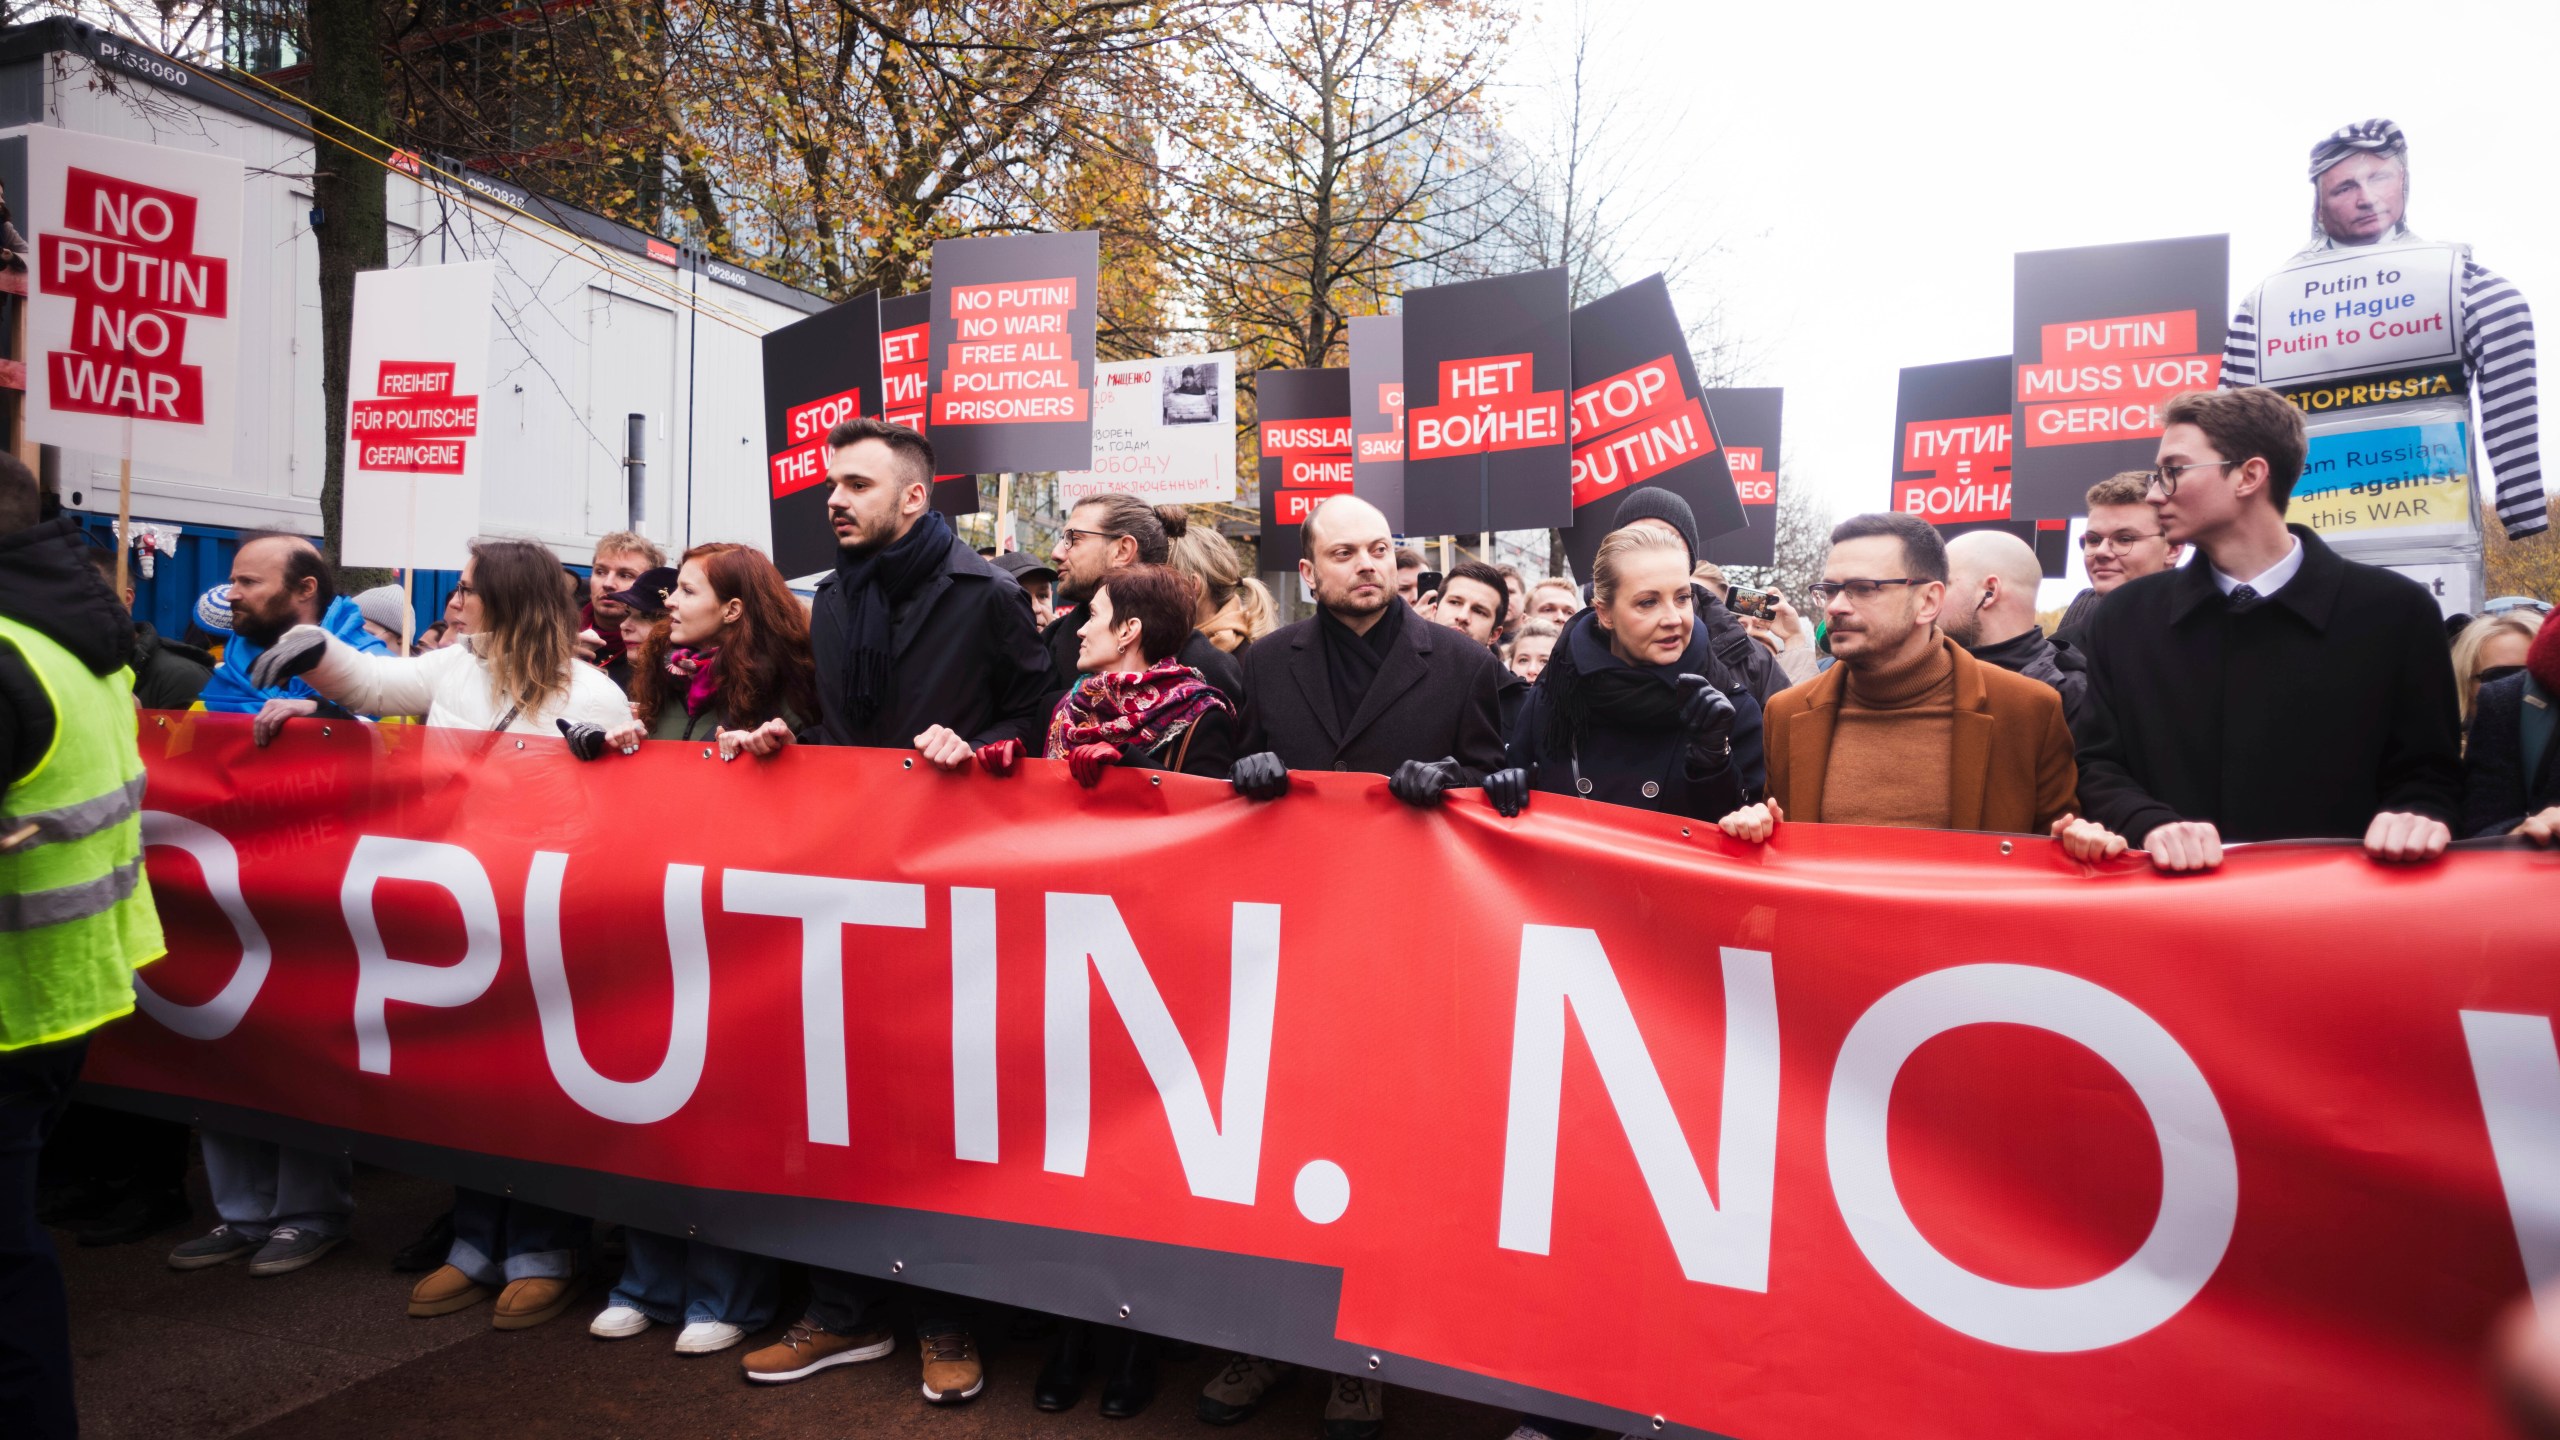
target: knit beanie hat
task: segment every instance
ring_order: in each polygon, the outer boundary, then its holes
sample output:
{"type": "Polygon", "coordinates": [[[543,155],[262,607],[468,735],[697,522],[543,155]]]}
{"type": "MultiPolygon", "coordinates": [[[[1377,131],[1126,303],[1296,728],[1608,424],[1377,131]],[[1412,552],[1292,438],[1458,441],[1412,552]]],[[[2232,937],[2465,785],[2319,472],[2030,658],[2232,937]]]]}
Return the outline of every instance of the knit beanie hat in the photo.
{"type": "Polygon", "coordinates": [[[1682,537],[1694,562],[1699,548],[1698,528],[1692,507],[1674,491],[1658,485],[1647,485],[1632,491],[1623,498],[1611,522],[1614,529],[1623,529],[1644,519],[1658,519],[1669,523],[1682,537]]]}
{"type": "Polygon", "coordinates": [[[404,615],[408,610],[400,586],[386,585],[366,590],[355,596],[355,603],[363,619],[396,634],[402,629],[404,615]]]}
{"type": "Polygon", "coordinates": [[[2560,695],[2560,618],[2547,617],[2529,647],[2526,665],[2527,671],[2546,694],[2560,695]]]}
{"type": "Polygon", "coordinates": [[[213,635],[227,635],[232,633],[231,593],[228,582],[211,588],[200,597],[195,607],[195,618],[198,626],[213,635]]]}

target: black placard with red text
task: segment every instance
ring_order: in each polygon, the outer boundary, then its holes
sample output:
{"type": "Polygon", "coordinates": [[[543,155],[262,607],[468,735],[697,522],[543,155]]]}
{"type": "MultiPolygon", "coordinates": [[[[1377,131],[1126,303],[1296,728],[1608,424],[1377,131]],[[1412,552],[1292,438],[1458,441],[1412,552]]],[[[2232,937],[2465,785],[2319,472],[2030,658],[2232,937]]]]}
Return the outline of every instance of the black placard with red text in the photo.
{"type": "Polygon", "coordinates": [[[1349,363],[1354,451],[1353,460],[1354,494],[1381,509],[1394,533],[1404,534],[1404,482],[1405,418],[1402,318],[1394,315],[1352,317],[1349,321],[1349,363]]]}
{"type": "Polygon", "coordinates": [[[934,245],[929,338],[929,424],[941,470],[956,474],[1082,470],[1092,467],[1092,388],[1097,307],[1098,237],[1095,231],[943,240],[934,245]]]}
{"type": "Polygon", "coordinates": [[[1300,527],[1310,509],[1327,497],[1353,493],[1353,429],[1349,369],[1342,368],[1260,371],[1255,378],[1260,506],[1259,569],[1265,572],[1293,572],[1301,556],[1300,527]]]}
{"type": "Polygon", "coordinates": [[[2149,467],[2156,457],[2160,404],[2175,394],[2218,386],[2229,300],[2228,236],[2209,236],[2021,253],[2015,257],[2014,388],[2002,408],[2011,412],[2017,441],[2011,514],[2018,519],[2068,519],[2084,513],[2086,488],[2116,472],[2149,467]]]}
{"type": "MultiPolygon", "coordinates": [[[[883,403],[882,419],[917,430],[931,438],[927,421],[928,369],[927,349],[929,332],[931,293],[930,289],[881,300],[882,330],[881,336],[883,403]]],[[[949,516],[971,515],[979,511],[978,488],[974,474],[938,474],[931,493],[933,508],[949,516]]]]}
{"type": "Polygon", "coordinates": [[[1775,563],[1784,390],[1778,387],[1714,388],[1704,392],[1705,407],[1716,426],[1746,526],[1702,540],[1703,558],[1724,565],[1765,567],[1775,563]]]}
{"type": "Polygon", "coordinates": [[[1572,484],[1566,418],[1572,371],[1571,317],[1567,271],[1559,268],[1407,291],[1402,314],[1407,409],[1403,533],[1426,535],[1557,527],[1572,524],[1572,484]]]}
{"type": "Polygon", "coordinates": [[[786,576],[801,576],[831,569],[838,554],[825,511],[828,492],[824,440],[829,429],[846,420],[880,413],[882,301],[872,291],[764,335],[762,342],[767,459],[766,472],[773,558],[786,576]]]}
{"type": "Polygon", "coordinates": [[[2041,540],[2039,522],[2012,517],[2013,420],[2006,407],[2011,368],[2009,357],[1996,357],[1905,368],[1900,372],[1895,430],[1896,448],[1889,508],[1926,517],[1947,537],[1984,529],[2002,530],[2035,547],[2047,575],[2061,576],[2062,552],[2057,543],[2041,540]]]}
{"type": "Polygon", "coordinates": [[[1587,577],[1599,546],[1613,529],[1617,509],[1630,491],[1650,486],[1667,489],[1691,505],[1702,539],[1742,528],[1747,523],[1713,415],[1705,403],[1691,355],[1665,282],[1656,274],[1573,310],[1571,321],[1573,389],[1568,401],[1574,519],[1563,535],[1576,574],[1587,577]]]}

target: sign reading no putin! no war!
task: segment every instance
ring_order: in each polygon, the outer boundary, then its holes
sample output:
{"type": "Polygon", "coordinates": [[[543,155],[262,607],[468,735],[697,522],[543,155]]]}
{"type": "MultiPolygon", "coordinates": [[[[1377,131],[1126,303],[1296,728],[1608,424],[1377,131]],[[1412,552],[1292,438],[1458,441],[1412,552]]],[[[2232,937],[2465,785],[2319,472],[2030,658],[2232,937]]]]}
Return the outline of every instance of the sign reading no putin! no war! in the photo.
{"type": "Polygon", "coordinates": [[[27,339],[27,426],[34,440],[109,455],[124,453],[151,467],[219,478],[231,474],[238,343],[233,279],[242,260],[243,169],[237,161],[165,145],[145,145],[36,124],[26,128],[27,188],[21,218],[34,240],[34,269],[27,339]]]}
{"type": "Polygon", "coordinates": [[[1571,525],[1574,506],[1565,408],[1572,383],[1569,288],[1566,270],[1559,268],[1406,292],[1402,311],[1407,411],[1403,532],[1422,536],[1571,525]]]}
{"type": "Polygon", "coordinates": [[[2210,236],[2022,253],[2014,258],[2015,389],[2010,408],[2017,442],[2011,512],[2017,519],[2067,519],[2083,513],[2087,486],[2118,471],[2149,468],[2156,457],[2161,404],[2178,393],[2217,388],[2230,294],[2227,236],[2210,236]]]}
{"type": "Polygon", "coordinates": [[[1098,243],[1096,232],[943,240],[934,245],[930,332],[928,420],[941,471],[958,474],[1010,471],[1078,471],[1091,469],[1098,243]]]}
{"type": "Polygon", "coordinates": [[[769,506],[773,557],[785,576],[801,576],[831,569],[837,552],[827,514],[826,436],[838,423],[883,413],[881,297],[871,291],[764,335],[762,343],[769,506]]]}
{"type": "Polygon", "coordinates": [[[1564,537],[1576,574],[1586,576],[1625,496],[1641,487],[1668,488],[1691,506],[1702,539],[1745,528],[1747,522],[1714,416],[1707,410],[1689,349],[1664,281],[1657,275],[1639,281],[1571,312],[1572,390],[1569,403],[1573,520],[1564,537]]]}
{"type": "Polygon", "coordinates": [[[1260,568],[1267,572],[1293,571],[1301,557],[1300,527],[1314,507],[1329,496],[1353,494],[1352,409],[1347,368],[1260,371],[1255,378],[1261,522],[1260,568]]]}

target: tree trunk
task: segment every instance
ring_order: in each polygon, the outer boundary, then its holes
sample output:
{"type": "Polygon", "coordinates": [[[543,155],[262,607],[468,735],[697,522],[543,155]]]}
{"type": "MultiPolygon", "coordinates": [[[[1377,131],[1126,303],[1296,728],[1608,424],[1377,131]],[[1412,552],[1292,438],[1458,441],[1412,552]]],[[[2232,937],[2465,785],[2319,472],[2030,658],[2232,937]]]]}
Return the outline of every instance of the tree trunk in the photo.
{"type": "MultiPolygon", "coordinates": [[[[360,271],[388,266],[384,167],[374,162],[389,158],[382,146],[315,115],[314,198],[322,320],[323,387],[326,443],[321,503],[324,553],[334,565],[340,557],[348,375],[356,278],[360,271]]],[[[310,94],[315,107],[375,136],[387,135],[390,123],[383,45],[383,14],[379,0],[308,0],[307,25],[312,65],[310,94]]],[[[341,589],[352,591],[365,576],[342,576],[341,589]]]]}

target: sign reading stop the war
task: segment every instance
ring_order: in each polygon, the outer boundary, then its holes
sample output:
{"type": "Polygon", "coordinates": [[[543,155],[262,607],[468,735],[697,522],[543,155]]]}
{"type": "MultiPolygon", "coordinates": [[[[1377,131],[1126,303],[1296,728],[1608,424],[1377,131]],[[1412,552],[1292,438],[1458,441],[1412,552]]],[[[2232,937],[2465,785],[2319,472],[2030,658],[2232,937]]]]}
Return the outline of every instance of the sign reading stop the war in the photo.
{"type": "Polygon", "coordinates": [[[955,473],[1088,470],[1093,464],[1091,390],[1094,382],[1098,235],[1094,232],[942,240],[934,245],[929,338],[929,422],[942,469],[955,473]]]}
{"type": "MultiPolygon", "coordinates": [[[[928,420],[928,360],[931,294],[929,289],[880,300],[883,409],[880,419],[914,429],[930,438],[928,420]]],[[[978,513],[980,509],[976,476],[967,474],[937,474],[932,492],[932,508],[953,517],[978,513]]]]}
{"type": "Polygon", "coordinates": [[[1997,408],[2011,413],[2017,446],[2011,513],[2017,519],[2069,519],[2083,514],[2087,486],[2120,471],[2149,467],[2156,454],[2162,403],[2181,392],[2213,389],[2218,385],[2229,301],[2228,236],[2212,236],[2024,253],[2015,256],[2014,393],[1997,408]]]}
{"type": "Polygon", "coordinates": [[[1405,405],[1402,317],[1393,315],[1351,317],[1348,322],[1350,402],[1354,436],[1353,471],[1355,495],[1379,507],[1394,532],[1404,534],[1405,405]]]}
{"type": "Polygon", "coordinates": [[[1715,419],[1704,402],[1689,349],[1665,282],[1656,274],[1572,311],[1572,391],[1569,407],[1573,520],[1564,537],[1576,575],[1588,576],[1600,544],[1615,527],[1614,516],[1629,492],[1648,486],[1668,489],[1690,504],[1702,538],[1741,529],[1747,522],[1715,419]]]}
{"type": "Polygon", "coordinates": [[[1354,494],[1352,409],[1347,368],[1262,371],[1256,377],[1260,507],[1259,568],[1266,572],[1294,571],[1301,556],[1300,527],[1314,507],[1329,496],[1354,494]]]}
{"type": "Polygon", "coordinates": [[[767,438],[767,479],[772,555],[785,575],[801,576],[831,569],[838,554],[825,509],[827,497],[825,440],[830,429],[848,420],[882,415],[883,307],[878,292],[868,292],[762,336],[764,409],[767,438]]]}
{"type": "Polygon", "coordinates": [[[28,191],[23,216],[35,248],[28,330],[27,417],[30,436],[37,441],[112,455],[125,453],[151,467],[226,478],[232,470],[237,357],[235,275],[241,260],[244,172],[239,162],[164,145],[144,145],[37,124],[27,128],[28,191]]]}
{"type": "Polygon", "coordinates": [[[1571,473],[1565,410],[1571,375],[1569,286],[1566,271],[1560,268],[1407,291],[1403,308],[1405,431],[1404,532],[1429,535],[1563,526],[1572,523],[1571,473]]]}
{"type": "Polygon", "coordinates": [[[343,496],[342,561],[350,565],[459,569],[480,526],[480,476],[487,442],[480,438],[480,403],[489,375],[489,341],[496,272],[494,261],[363,272],[358,275],[350,346],[343,496]]]}
{"type": "Polygon", "coordinates": [[[1703,557],[1721,565],[1766,566],[1774,564],[1779,492],[1783,390],[1775,387],[1709,389],[1702,398],[1714,419],[1747,526],[1702,540],[1703,557]]]}

